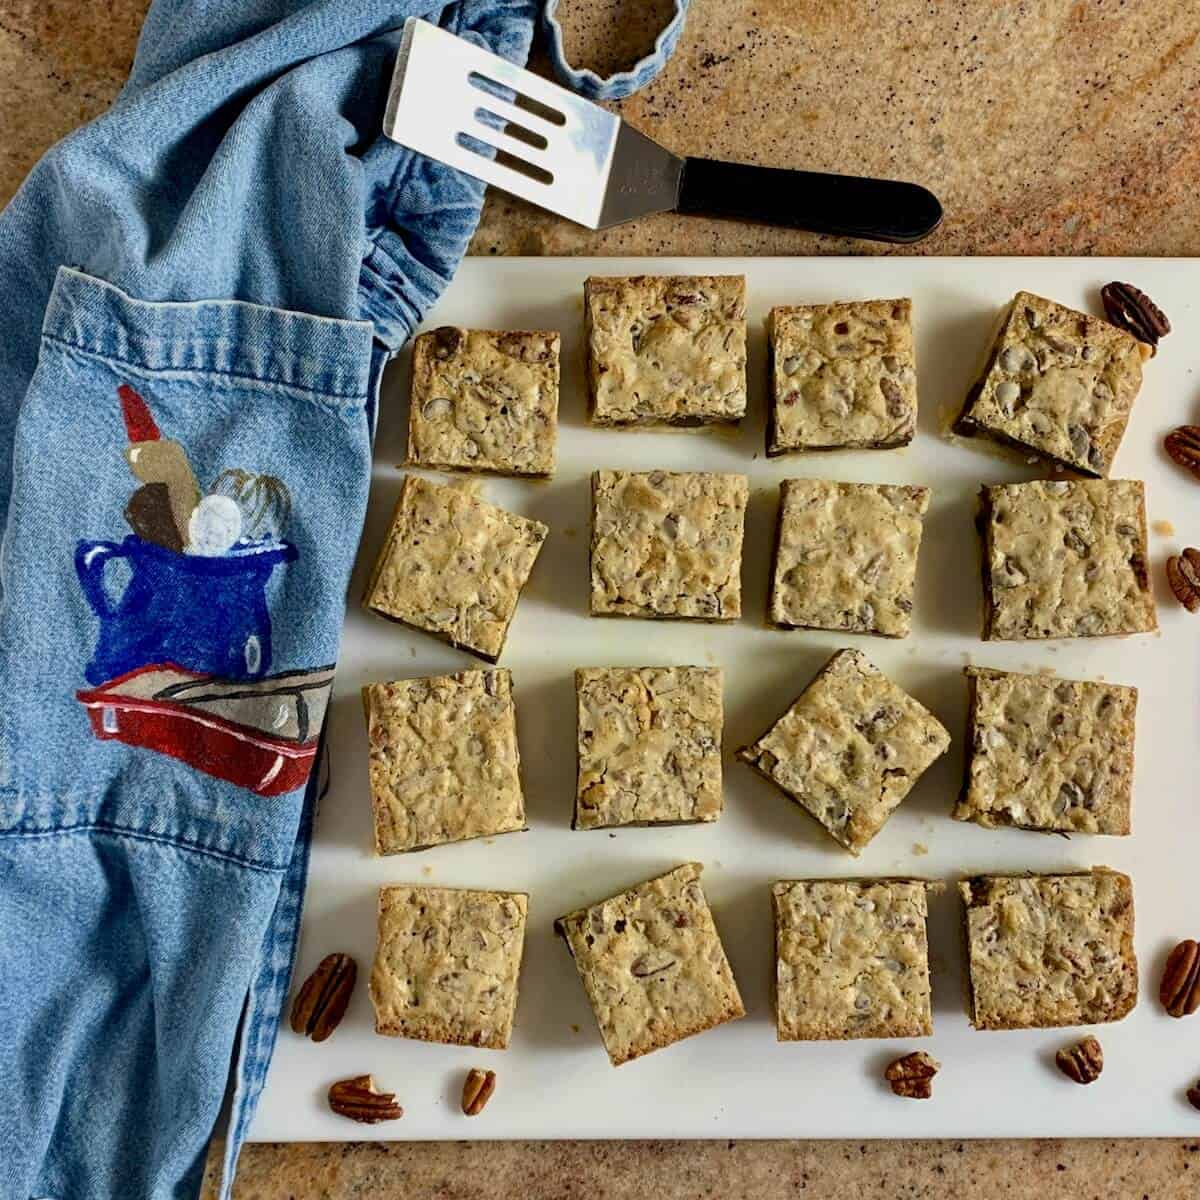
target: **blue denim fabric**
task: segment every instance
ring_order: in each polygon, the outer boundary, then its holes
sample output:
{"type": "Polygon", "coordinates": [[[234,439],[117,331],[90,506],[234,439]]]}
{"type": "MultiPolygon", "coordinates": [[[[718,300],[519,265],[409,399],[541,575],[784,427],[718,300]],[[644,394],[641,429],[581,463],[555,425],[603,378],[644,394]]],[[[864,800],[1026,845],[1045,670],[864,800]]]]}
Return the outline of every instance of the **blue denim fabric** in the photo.
{"type": "Polygon", "coordinates": [[[316,799],[320,728],[365,503],[379,373],[446,285],[477,222],[483,185],[387,142],[378,131],[399,26],[420,13],[519,62],[528,52],[535,0],[467,0],[444,7],[416,0],[154,0],[129,81],[113,108],[47,153],[0,219],[0,789],[0,1200],[193,1197],[233,1063],[235,1088],[223,1196],[266,1074],[293,961],[316,799]]]}
{"type": "Polygon", "coordinates": [[[542,15],[542,26],[547,36],[552,64],[560,82],[592,100],[617,100],[627,97],[647,84],[660,73],[675,50],[683,29],[690,0],[675,0],[675,12],[671,19],[658,35],[651,53],[627,70],[602,78],[589,68],[575,68],[568,63],[563,43],[563,30],[556,16],[559,0],[546,0],[542,15]]]}

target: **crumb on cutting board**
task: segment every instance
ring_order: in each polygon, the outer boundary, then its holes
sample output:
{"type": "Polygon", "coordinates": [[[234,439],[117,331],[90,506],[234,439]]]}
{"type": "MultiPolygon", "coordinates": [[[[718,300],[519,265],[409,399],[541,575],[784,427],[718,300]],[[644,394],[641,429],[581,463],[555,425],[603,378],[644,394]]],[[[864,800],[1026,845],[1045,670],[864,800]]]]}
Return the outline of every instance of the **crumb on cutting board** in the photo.
{"type": "Polygon", "coordinates": [[[1174,535],[1176,529],[1169,520],[1160,519],[1152,522],[1151,527],[1152,531],[1157,535],[1167,537],[1174,535]]]}

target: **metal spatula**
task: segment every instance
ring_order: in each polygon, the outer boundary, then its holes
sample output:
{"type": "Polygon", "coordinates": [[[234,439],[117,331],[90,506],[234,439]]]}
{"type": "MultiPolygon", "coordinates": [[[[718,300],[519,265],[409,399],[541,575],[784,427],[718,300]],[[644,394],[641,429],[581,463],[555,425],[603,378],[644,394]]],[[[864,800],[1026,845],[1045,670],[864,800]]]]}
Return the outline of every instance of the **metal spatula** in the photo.
{"type": "Polygon", "coordinates": [[[599,229],[662,210],[734,218],[813,231],[891,242],[913,242],[929,234],[941,222],[942,208],[933,193],[912,183],[763,167],[674,155],[599,106],[479,48],[423,20],[411,18],[405,24],[386,109],[384,131],[393,140],[578,223],[599,229]]]}

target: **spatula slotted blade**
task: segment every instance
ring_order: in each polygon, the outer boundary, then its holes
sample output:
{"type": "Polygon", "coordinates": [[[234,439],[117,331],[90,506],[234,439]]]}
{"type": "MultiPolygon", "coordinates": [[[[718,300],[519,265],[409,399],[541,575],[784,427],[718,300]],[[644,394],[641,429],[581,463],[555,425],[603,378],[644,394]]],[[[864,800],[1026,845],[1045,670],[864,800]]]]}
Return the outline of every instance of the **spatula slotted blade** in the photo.
{"type": "Polygon", "coordinates": [[[941,204],[927,188],[909,182],[796,170],[675,155],[598,106],[418,18],[407,20],[389,94],[383,131],[393,140],[587,227],[602,228],[652,213],[668,211],[750,221],[815,232],[907,244],[927,236],[942,220],[941,204]]]}
{"type": "Polygon", "coordinates": [[[407,20],[394,71],[384,123],[384,133],[397,142],[517,196],[593,229],[675,206],[682,161],[632,129],[606,110],[422,19],[407,20]]]}

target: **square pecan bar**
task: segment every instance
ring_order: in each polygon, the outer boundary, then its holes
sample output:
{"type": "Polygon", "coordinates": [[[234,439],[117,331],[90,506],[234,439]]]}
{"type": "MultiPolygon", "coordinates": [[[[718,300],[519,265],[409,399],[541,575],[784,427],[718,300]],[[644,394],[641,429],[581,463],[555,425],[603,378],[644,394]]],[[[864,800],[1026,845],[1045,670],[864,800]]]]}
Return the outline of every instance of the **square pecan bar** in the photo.
{"type": "Polygon", "coordinates": [[[432,1042],[506,1050],[510,1040],[518,994],[518,979],[524,944],[528,897],[521,893],[397,885],[379,889],[378,944],[369,986],[378,1033],[432,1042]]]}
{"type": "Polygon", "coordinates": [[[931,713],[891,681],[860,652],[849,649],[837,651],[783,716],[757,741],[739,751],[737,756],[771,781],[820,824],[832,838],[855,856],[868,844],[925,771],[950,745],[950,735],[931,713]]]}
{"type": "Polygon", "coordinates": [[[1039,481],[983,487],[979,523],[983,544],[984,623],[984,640],[1012,640],[1123,635],[1156,630],[1157,621],[1149,576],[1144,487],[1139,480],[1080,480],[1076,481],[1039,481]]]}
{"type": "Polygon", "coordinates": [[[989,827],[1007,826],[1033,830],[1120,835],[1129,835],[1137,691],[1134,687],[968,667],[969,717],[965,782],[953,817],[989,827]]]}
{"type": "Polygon", "coordinates": [[[931,993],[926,926],[928,885],[922,881],[898,879],[780,881],[772,885],[776,960],[775,1007],[778,1041],[920,1037],[932,1034],[931,993]]]}
{"type": "Polygon", "coordinates": [[[780,484],[780,505],[768,616],[775,627],[857,632],[904,638],[910,632],[917,563],[923,520],[931,496],[928,487],[842,483],[816,479],[788,479],[780,484]]]}
{"type": "Polygon", "coordinates": [[[605,426],[669,425],[688,426],[739,421],[746,411],[746,348],[745,281],[744,276],[638,276],[609,278],[592,276],[585,283],[587,370],[592,423],[605,426]]]}
{"type": "Polygon", "coordinates": [[[1113,1022],[1131,1012],[1137,1000],[1138,968],[1133,944],[1134,916],[1130,877],[1104,867],[1081,872],[1019,876],[983,876],[961,882],[969,972],[968,1012],[972,1025],[980,1030],[1042,1028],[1113,1022]]]}
{"type": "Polygon", "coordinates": [[[665,874],[559,919],[555,926],[571,952],[598,1023],[602,1039],[614,1067],[744,1015],[744,1008],[699,880],[701,865],[688,862],[665,874]]]}
{"type": "Polygon", "coordinates": [[[771,402],[767,434],[767,455],[772,457],[795,451],[858,448],[885,449],[910,443],[916,428],[917,381],[909,299],[896,299],[773,308],[768,320],[771,402]]]}
{"type": "Polygon", "coordinates": [[[1019,292],[1003,313],[983,373],[970,392],[955,430],[965,435],[983,435],[1090,476],[1107,477],[1141,385],[1143,363],[1152,350],[1130,334],[1106,321],[1027,292],[1019,292]]]}
{"type": "Polygon", "coordinates": [[[426,632],[493,664],[498,659],[523,588],[548,532],[547,526],[482,501],[464,490],[409,475],[404,480],[386,540],[381,548],[363,600],[366,610],[426,632]]]}
{"type": "Polygon", "coordinates": [[[578,774],[574,829],[589,829],[633,824],[640,825],[715,821],[722,812],[721,742],[723,717],[721,668],[647,667],[643,668],[587,668],[576,670],[578,774]]]}
{"type": "Polygon", "coordinates": [[[369,777],[376,850],[381,855],[424,849],[434,845],[526,829],[511,673],[499,668],[493,671],[473,670],[453,675],[373,684],[362,689],[369,748],[369,777]]]}
{"type": "Polygon", "coordinates": [[[548,477],[554,473],[559,389],[560,336],[557,332],[472,330],[443,327],[419,335],[414,341],[408,451],[409,465],[453,471],[489,471],[512,476],[548,477]]]}
{"type": "Polygon", "coordinates": [[[696,620],[712,622],[737,620],[741,611],[741,558],[748,485],[746,476],[736,474],[651,472],[641,473],[601,470],[592,475],[591,615],[696,620]]]}

